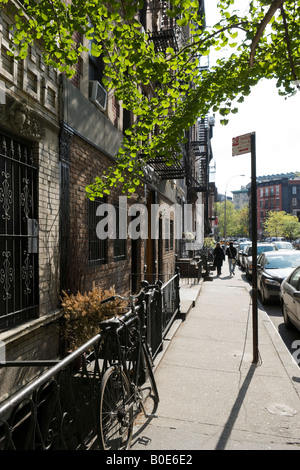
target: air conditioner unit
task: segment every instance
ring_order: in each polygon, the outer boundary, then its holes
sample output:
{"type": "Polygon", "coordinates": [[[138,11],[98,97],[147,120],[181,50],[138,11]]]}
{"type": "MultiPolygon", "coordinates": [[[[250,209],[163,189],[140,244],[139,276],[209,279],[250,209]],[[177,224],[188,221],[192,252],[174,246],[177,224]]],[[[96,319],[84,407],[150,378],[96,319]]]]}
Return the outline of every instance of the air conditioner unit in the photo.
{"type": "Polygon", "coordinates": [[[97,81],[89,81],[89,99],[99,108],[103,111],[107,110],[106,109],[107,101],[107,92],[103,86],[97,81]]]}

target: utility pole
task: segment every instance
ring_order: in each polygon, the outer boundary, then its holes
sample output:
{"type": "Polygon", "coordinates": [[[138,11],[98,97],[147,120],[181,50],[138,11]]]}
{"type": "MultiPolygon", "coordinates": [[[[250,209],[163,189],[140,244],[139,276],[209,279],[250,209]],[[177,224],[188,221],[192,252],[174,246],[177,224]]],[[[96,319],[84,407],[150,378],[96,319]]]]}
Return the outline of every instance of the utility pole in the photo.
{"type": "Polygon", "coordinates": [[[252,314],[253,336],[253,363],[257,363],[259,358],[258,345],[258,317],[257,294],[257,199],[256,176],[256,138],[255,131],[251,133],[236,137],[232,139],[232,156],[235,156],[252,152],[251,153],[251,201],[252,241],[252,314]]]}
{"type": "Polygon", "coordinates": [[[253,333],[253,362],[256,363],[258,362],[258,323],[257,319],[258,315],[257,298],[257,202],[256,167],[256,140],[255,131],[251,135],[251,188],[252,224],[252,311],[253,333]]]}

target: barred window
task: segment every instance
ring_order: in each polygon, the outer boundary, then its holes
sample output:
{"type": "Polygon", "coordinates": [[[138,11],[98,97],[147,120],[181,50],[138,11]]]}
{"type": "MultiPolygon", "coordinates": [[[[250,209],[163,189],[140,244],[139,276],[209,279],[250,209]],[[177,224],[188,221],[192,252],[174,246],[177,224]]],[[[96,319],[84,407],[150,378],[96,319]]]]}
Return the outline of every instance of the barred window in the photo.
{"type": "Polygon", "coordinates": [[[96,212],[99,205],[105,203],[104,199],[97,198],[93,201],[89,200],[88,203],[88,261],[90,266],[101,265],[107,263],[107,239],[102,239],[98,238],[96,231],[96,227],[99,222],[104,216],[97,216],[96,212]]]}
{"type": "Polygon", "coordinates": [[[120,238],[120,219],[123,222],[124,217],[120,217],[120,211],[124,209],[120,208],[119,203],[115,201],[114,205],[116,217],[116,236],[114,240],[114,261],[126,260],[126,239],[120,238]]]}
{"type": "Polygon", "coordinates": [[[164,233],[165,239],[165,251],[169,251],[170,247],[170,220],[171,219],[167,218],[165,220],[165,235],[164,233]]]}
{"type": "Polygon", "coordinates": [[[34,163],[31,144],[16,140],[1,133],[0,138],[0,252],[0,330],[6,329],[38,316],[39,306],[38,267],[38,226],[37,169],[34,163]]]}
{"type": "Polygon", "coordinates": [[[174,248],[174,220],[170,220],[170,250],[173,250],[174,248]]]}

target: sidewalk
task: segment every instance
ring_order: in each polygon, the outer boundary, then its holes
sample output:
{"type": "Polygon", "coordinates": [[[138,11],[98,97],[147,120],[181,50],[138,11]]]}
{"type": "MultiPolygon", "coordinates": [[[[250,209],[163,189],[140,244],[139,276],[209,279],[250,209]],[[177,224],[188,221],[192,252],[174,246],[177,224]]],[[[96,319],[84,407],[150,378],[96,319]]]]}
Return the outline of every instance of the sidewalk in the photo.
{"type": "Polygon", "coordinates": [[[157,414],[158,418],[147,420],[141,415],[136,423],[132,445],[132,450],[287,450],[300,450],[300,369],[289,353],[265,312],[259,308],[258,315],[258,340],[260,359],[259,364],[253,364],[251,286],[241,278],[241,271],[237,267],[235,276],[230,277],[226,260],[221,276],[211,273],[214,280],[201,282],[199,286],[182,286],[180,290],[182,309],[188,311],[185,321],[175,323],[155,371],[160,398],[157,414]]]}

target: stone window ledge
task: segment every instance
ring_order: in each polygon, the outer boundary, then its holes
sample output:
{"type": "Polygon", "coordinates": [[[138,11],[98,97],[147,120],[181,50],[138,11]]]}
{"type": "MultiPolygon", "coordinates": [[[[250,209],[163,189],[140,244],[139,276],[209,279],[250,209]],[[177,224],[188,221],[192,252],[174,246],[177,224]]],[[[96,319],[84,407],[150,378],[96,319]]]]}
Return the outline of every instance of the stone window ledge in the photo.
{"type": "Polygon", "coordinates": [[[35,330],[55,321],[63,315],[62,310],[57,310],[52,312],[37,319],[34,319],[5,331],[0,334],[0,341],[7,343],[9,343],[19,339],[35,330]]]}

